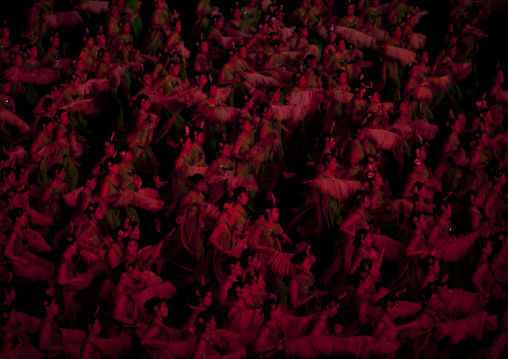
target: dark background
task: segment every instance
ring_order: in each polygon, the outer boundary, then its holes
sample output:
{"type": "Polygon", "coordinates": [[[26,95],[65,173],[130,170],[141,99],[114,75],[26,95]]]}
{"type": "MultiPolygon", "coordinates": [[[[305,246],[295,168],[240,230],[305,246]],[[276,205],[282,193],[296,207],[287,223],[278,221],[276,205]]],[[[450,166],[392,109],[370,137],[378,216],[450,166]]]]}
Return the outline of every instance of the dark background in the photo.
{"type": "MultiPolygon", "coordinates": [[[[422,20],[415,31],[427,34],[428,38],[428,49],[431,60],[442,47],[444,42],[444,35],[447,29],[447,16],[451,8],[446,0],[440,0],[420,1],[416,0],[409,2],[429,11],[429,15],[422,20]]],[[[485,58],[490,59],[496,64],[498,60],[504,65],[508,57],[507,40],[506,36],[508,29],[506,11],[502,8],[508,8],[504,1],[489,1],[490,7],[498,7],[492,13],[488,21],[481,21],[478,26],[488,33],[490,37],[487,42],[490,51],[484,51],[485,58]]],[[[27,16],[29,7],[33,4],[33,0],[2,0],[0,19],[7,20],[13,40],[18,37],[22,29],[27,27],[27,16]]],[[[179,13],[182,20],[184,39],[186,34],[190,29],[195,19],[194,10],[199,0],[175,1],[168,1],[170,9],[176,9],[179,13]]],[[[150,17],[154,7],[153,0],[144,0],[141,12],[145,28],[150,24],[150,17]]],[[[218,6],[223,14],[227,17],[230,8],[235,3],[231,0],[212,0],[213,5],[218,6]]],[[[276,2],[284,5],[286,15],[300,4],[298,0],[280,0],[276,2]]],[[[55,11],[67,11],[71,9],[68,0],[55,0],[55,11]]],[[[341,16],[345,1],[335,0],[336,15],[341,16]]],[[[486,4],[486,1],[476,3],[486,4]]],[[[238,4],[242,6],[243,0],[238,4]]]]}

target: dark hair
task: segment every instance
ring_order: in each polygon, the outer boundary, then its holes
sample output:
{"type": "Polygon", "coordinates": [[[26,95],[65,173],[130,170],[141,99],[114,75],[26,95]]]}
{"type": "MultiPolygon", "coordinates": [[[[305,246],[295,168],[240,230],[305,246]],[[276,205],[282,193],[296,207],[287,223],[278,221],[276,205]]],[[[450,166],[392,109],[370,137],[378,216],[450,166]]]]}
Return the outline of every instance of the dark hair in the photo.
{"type": "Polygon", "coordinates": [[[159,57],[159,62],[164,65],[164,68],[171,59],[172,61],[173,55],[173,54],[166,49],[162,49],[157,52],[158,59],[159,57]]]}
{"type": "Polygon", "coordinates": [[[14,173],[16,171],[11,167],[5,167],[0,170],[0,173],[2,177],[3,178],[7,177],[10,173],[14,173]]]}
{"type": "Polygon", "coordinates": [[[385,295],[377,301],[376,306],[378,306],[384,311],[386,311],[388,306],[388,303],[391,302],[395,303],[397,299],[394,294],[390,292],[391,293],[389,293],[385,295]]]}
{"type": "Polygon", "coordinates": [[[397,24],[392,24],[389,28],[389,30],[390,34],[394,34],[395,30],[398,28],[400,28],[402,31],[402,27],[401,25],[396,23],[397,24]]]}
{"type": "Polygon", "coordinates": [[[129,236],[128,235],[122,238],[122,245],[124,249],[126,249],[128,245],[131,241],[133,241],[137,243],[137,241],[129,236]]]}
{"type": "Polygon", "coordinates": [[[243,269],[247,269],[249,264],[249,259],[253,258],[256,256],[257,252],[250,248],[246,248],[248,249],[243,250],[240,257],[240,262],[241,266],[243,269]]]}
{"type": "Polygon", "coordinates": [[[474,131],[471,136],[472,137],[471,141],[474,147],[478,146],[480,144],[482,135],[485,133],[485,132],[479,129],[478,129],[474,131]]]}
{"type": "Polygon", "coordinates": [[[193,293],[194,294],[190,296],[188,304],[193,305],[191,306],[197,307],[205,297],[207,293],[212,292],[212,288],[210,283],[207,284],[198,286],[193,293]]]}
{"type": "Polygon", "coordinates": [[[193,188],[202,181],[204,180],[204,176],[201,174],[195,174],[189,177],[189,179],[190,183],[193,188]]]}
{"type": "Polygon", "coordinates": [[[304,24],[299,24],[296,26],[294,31],[299,35],[301,35],[302,31],[307,28],[306,27],[304,24]]]}
{"type": "Polygon", "coordinates": [[[133,107],[136,108],[141,108],[142,102],[147,100],[149,99],[147,95],[143,94],[140,94],[133,103],[133,107]]]}
{"type": "Polygon", "coordinates": [[[271,105],[267,103],[263,103],[259,105],[257,111],[258,115],[262,116],[262,115],[266,114],[271,107],[271,105]]]}
{"type": "Polygon", "coordinates": [[[44,99],[42,103],[42,106],[43,110],[47,111],[47,109],[53,105],[54,101],[52,98],[48,97],[49,98],[44,99]]]}
{"type": "Polygon", "coordinates": [[[212,86],[216,85],[215,84],[211,82],[206,82],[208,83],[204,84],[202,91],[203,93],[208,94],[212,86]]]}
{"type": "MultiPolygon", "coordinates": [[[[367,170],[365,173],[365,181],[367,185],[368,185],[370,189],[372,185],[373,184],[371,183],[375,181],[377,174],[378,176],[378,172],[374,170],[367,170]]],[[[368,164],[368,163],[369,162],[365,163],[368,164]]]]}
{"type": "Polygon", "coordinates": [[[168,61],[166,65],[166,69],[169,71],[171,71],[178,65],[179,65],[178,61],[172,59],[168,61]]]}
{"type": "Polygon", "coordinates": [[[230,274],[231,274],[231,266],[234,265],[239,262],[239,259],[229,256],[227,258],[220,263],[221,268],[226,276],[230,274]]]}
{"type": "Polygon", "coordinates": [[[281,45],[281,40],[277,37],[272,37],[272,38],[268,40],[270,46],[273,47],[279,47],[277,46],[281,45]]]}
{"type": "Polygon", "coordinates": [[[53,164],[47,173],[51,180],[57,179],[56,178],[57,172],[60,172],[65,169],[64,165],[60,164],[60,163],[53,164]]]}
{"type": "Polygon", "coordinates": [[[321,304],[321,309],[327,308],[327,307],[331,308],[337,306],[335,305],[339,304],[339,301],[336,296],[335,296],[331,294],[326,294],[324,295],[319,297],[319,300],[321,304]]]}
{"type": "Polygon", "coordinates": [[[265,320],[270,320],[271,318],[271,314],[274,309],[272,308],[274,305],[276,310],[279,306],[279,304],[278,300],[272,298],[268,298],[263,305],[263,307],[261,311],[261,314],[264,316],[265,320]]]}
{"type": "Polygon", "coordinates": [[[406,76],[409,80],[409,77],[414,68],[418,68],[418,64],[414,62],[412,62],[408,64],[405,70],[406,70],[406,76]]]}
{"type": "Polygon", "coordinates": [[[492,260],[495,254],[496,254],[502,249],[503,245],[503,241],[498,238],[497,233],[495,235],[490,237],[493,242],[492,245],[492,254],[491,258],[492,260]]]}
{"type": "Polygon", "coordinates": [[[352,275],[350,276],[353,283],[354,287],[358,287],[361,281],[366,279],[369,276],[372,260],[368,259],[369,258],[365,258],[360,261],[360,262],[358,266],[352,275]]]}
{"type": "Polygon", "coordinates": [[[202,76],[206,76],[205,77],[207,80],[208,83],[208,79],[205,73],[203,72],[194,72],[194,79],[196,84],[198,84],[202,76]]]}
{"type": "Polygon", "coordinates": [[[302,264],[305,260],[307,258],[307,254],[305,250],[296,254],[290,259],[291,263],[292,263],[296,265],[302,265],[302,264]]]}
{"type": "Polygon", "coordinates": [[[359,79],[354,79],[351,87],[355,95],[355,96],[360,94],[362,89],[363,90],[366,89],[367,86],[364,78],[363,78],[361,74],[359,79]]]}
{"type": "Polygon", "coordinates": [[[325,155],[324,155],[321,161],[321,164],[326,168],[334,158],[337,158],[331,154],[327,154],[325,155]]]}
{"type": "MultiPolygon", "coordinates": [[[[403,101],[403,99],[401,99],[401,101],[397,103],[395,107],[396,113],[400,114],[400,106],[404,104],[408,109],[409,105],[407,101],[403,101]]],[[[394,119],[395,121],[395,118],[394,119]]]]}
{"type": "Polygon", "coordinates": [[[236,49],[230,49],[223,55],[223,59],[225,60],[225,64],[226,63],[232,60],[237,54],[237,53],[236,49]]]}
{"type": "Polygon", "coordinates": [[[436,287],[433,283],[429,283],[420,291],[419,296],[420,298],[424,303],[429,301],[432,295],[437,293],[436,287]]]}
{"type": "Polygon", "coordinates": [[[159,311],[162,305],[165,301],[164,299],[157,296],[154,297],[145,302],[144,307],[148,313],[149,313],[155,316],[157,313],[155,309],[155,307],[158,307],[159,311]]]}
{"type": "Polygon", "coordinates": [[[239,119],[238,117],[238,124],[241,130],[241,126],[242,126],[246,123],[250,123],[252,126],[252,120],[243,115],[240,115],[239,119]]]}
{"type": "Polygon", "coordinates": [[[60,238],[59,245],[59,246],[64,253],[65,251],[68,247],[76,242],[76,238],[74,235],[70,234],[65,234],[60,238]]]}
{"type": "Polygon", "coordinates": [[[358,229],[355,234],[355,238],[353,242],[353,245],[356,247],[361,248],[362,246],[362,240],[366,238],[368,234],[368,232],[366,229],[362,228],[360,229],[358,229]]]}
{"type": "Polygon", "coordinates": [[[235,200],[236,201],[238,196],[239,196],[244,193],[247,193],[247,189],[245,187],[241,186],[236,188],[233,191],[233,197],[235,200]]]}
{"type": "Polygon", "coordinates": [[[439,261],[437,258],[430,255],[424,257],[421,262],[423,267],[424,275],[428,275],[431,267],[433,266],[436,261],[440,262],[439,261]]]}
{"type": "Polygon", "coordinates": [[[237,1],[231,9],[230,7],[230,12],[233,13],[237,10],[240,10],[240,8],[238,4],[238,3],[237,1]]]}
{"type": "Polygon", "coordinates": [[[251,286],[255,284],[258,279],[260,275],[260,273],[259,271],[255,271],[253,274],[249,273],[247,273],[244,280],[243,281],[244,284],[247,285],[251,286]]]}
{"type": "Polygon", "coordinates": [[[183,145],[189,140],[190,140],[192,144],[192,140],[191,136],[187,135],[184,134],[180,139],[179,141],[180,147],[181,148],[183,148],[183,145]]]}
{"type": "Polygon", "coordinates": [[[8,204],[11,199],[15,197],[17,193],[16,189],[12,188],[7,189],[9,190],[4,191],[6,192],[1,196],[0,200],[5,203],[8,204]]]}
{"type": "Polygon", "coordinates": [[[417,223],[415,222],[415,218],[419,223],[420,217],[422,214],[421,212],[413,211],[409,216],[407,220],[407,223],[410,224],[413,229],[416,229],[417,227],[417,223]]]}
{"type": "Polygon", "coordinates": [[[115,157],[109,157],[103,161],[103,168],[109,173],[111,167],[117,164],[119,164],[119,158],[115,157]]]}
{"type": "Polygon", "coordinates": [[[133,229],[139,226],[139,221],[136,220],[134,216],[126,216],[123,220],[124,225],[125,227],[128,231],[133,229]]]}
{"type": "Polygon", "coordinates": [[[253,97],[251,93],[249,92],[245,92],[239,100],[240,100],[239,105],[239,107],[243,107],[249,103],[253,97]]]}
{"type": "Polygon", "coordinates": [[[0,303],[4,303],[6,300],[5,291],[9,292],[14,288],[12,282],[3,282],[1,283],[0,284],[0,303]]]}
{"type": "Polygon", "coordinates": [[[478,195],[478,192],[473,190],[469,190],[464,196],[462,199],[465,205],[469,207],[473,205],[473,201],[471,198],[471,197],[475,197],[475,199],[478,195]]]}
{"type": "MultiPolygon", "coordinates": [[[[344,326],[344,321],[341,317],[341,315],[334,315],[334,316],[330,318],[329,317],[327,321],[329,328],[331,328],[333,331],[335,327],[335,325],[339,324],[338,325],[344,326]]],[[[333,332],[335,333],[333,334],[339,334],[337,333],[333,332]]]]}
{"type": "Polygon", "coordinates": [[[180,22],[181,24],[181,22],[180,18],[176,17],[169,19],[169,25],[173,31],[176,27],[176,25],[180,22]]]}
{"type": "Polygon", "coordinates": [[[204,132],[204,131],[201,127],[197,126],[196,126],[192,128],[191,137],[194,139],[196,139],[199,134],[204,132]]]}
{"type": "Polygon", "coordinates": [[[118,10],[118,7],[116,3],[117,2],[111,2],[108,4],[108,8],[110,11],[114,8],[117,8],[118,10]]]}
{"type": "Polygon", "coordinates": [[[356,7],[355,3],[351,2],[346,2],[344,5],[344,14],[346,14],[346,11],[349,6],[352,6],[356,8],[356,7]]]}
{"type": "Polygon", "coordinates": [[[206,311],[199,312],[196,316],[195,320],[194,321],[194,325],[196,329],[196,334],[200,334],[204,332],[206,327],[206,324],[210,322],[214,314],[213,312],[209,310],[204,310],[206,311]]]}
{"type": "Polygon", "coordinates": [[[421,58],[425,52],[426,53],[428,54],[428,51],[424,48],[420,49],[415,51],[415,52],[418,58],[421,58]]]}
{"type": "Polygon", "coordinates": [[[215,14],[214,16],[213,14],[212,21],[214,24],[221,19],[223,19],[223,16],[219,14],[215,14]]]}
{"type": "Polygon", "coordinates": [[[245,284],[243,281],[237,281],[233,283],[231,288],[229,289],[227,293],[229,297],[231,297],[236,301],[239,297],[238,292],[244,288],[245,284]]]}
{"type": "Polygon", "coordinates": [[[274,93],[280,89],[276,87],[271,86],[273,87],[269,87],[265,92],[265,93],[269,98],[271,97],[270,94],[273,93],[274,93]]]}
{"type": "Polygon", "coordinates": [[[102,35],[106,36],[105,35],[104,30],[103,32],[101,27],[97,32],[95,36],[96,40],[97,39],[102,35]]]}
{"type": "MultiPolygon", "coordinates": [[[[456,43],[456,39],[455,37],[455,41],[452,42],[452,41],[446,43],[445,48],[445,50],[447,54],[454,48],[456,48],[457,44],[456,43]]],[[[451,38],[450,40],[452,40],[451,38]]]]}
{"type": "Polygon", "coordinates": [[[269,16],[268,15],[266,16],[261,16],[257,24],[257,27],[260,29],[266,25],[270,26],[269,16]]]}
{"type": "Polygon", "coordinates": [[[222,197],[221,197],[217,203],[216,204],[216,205],[221,212],[225,210],[225,205],[227,204],[234,205],[235,199],[226,195],[222,197]]]}
{"type": "Polygon", "coordinates": [[[2,326],[6,325],[9,320],[14,308],[12,305],[0,305],[0,323],[2,326]]]}
{"type": "Polygon", "coordinates": [[[422,182],[415,182],[409,192],[414,195],[416,195],[415,190],[415,189],[419,192],[423,189],[424,185],[424,183],[422,182]]]}
{"type": "Polygon", "coordinates": [[[487,244],[491,238],[480,236],[475,241],[471,246],[470,248],[478,254],[481,254],[481,252],[485,247],[486,249],[487,244]]]}
{"type": "Polygon", "coordinates": [[[112,238],[114,242],[118,242],[120,238],[121,239],[123,240],[127,234],[127,230],[122,226],[118,226],[116,227],[108,233],[112,238]]]}
{"type": "MultiPolygon", "coordinates": [[[[378,93],[372,87],[368,86],[366,87],[365,88],[365,96],[369,102],[369,104],[371,103],[374,93],[378,93]]],[[[375,113],[370,112],[365,116],[374,117],[371,115],[375,115],[375,113]]]]}
{"type": "Polygon", "coordinates": [[[12,223],[16,223],[17,221],[17,219],[21,218],[21,216],[25,213],[26,213],[25,209],[21,208],[14,208],[7,211],[6,216],[9,218],[12,223]]]}
{"type": "MultiPolygon", "coordinates": [[[[270,210],[270,211],[276,208],[278,208],[277,203],[278,199],[274,198],[265,198],[264,202],[263,203],[263,208],[265,208],[265,210],[270,210]]],[[[266,214],[266,211],[265,212],[266,214]]]]}
{"type": "Polygon", "coordinates": [[[347,74],[345,70],[341,68],[337,69],[332,75],[332,77],[336,80],[338,80],[342,74],[342,73],[346,73],[347,74]]]}
{"type": "Polygon", "coordinates": [[[357,139],[361,130],[363,130],[363,126],[359,125],[353,125],[350,131],[352,140],[353,139],[357,139]]]}
{"type": "Polygon", "coordinates": [[[131,149],[128,144],[124,143],[119,143],[116,148],[118,155],[119,153],[121,157],[126,156],[124,155],[128,152],[131,152],[131,149]]]}
{"type": "Polygon", "coordinates": [[[44,127],[45,126],[46,126],[53,120],[50,117],[46,116],[42,116],[39,120],[37,124],[37,128],[42,131],[44,127]]]}
{"type": "Polygon", "coordinates": [[[224,137],[222,138],[217,140],[217,151],[222,151],[226,145],[230,145],[229,141],[224,137]]]}
{"type": "Polygon", "coordinates": [[[292,79],[295,83],[302,78],[305,77],[305,74],[299,71],[295,72],[292,76],[292,79]]]}
{"type": "MultiPolygon", "coordinates": [[[[125,20],[122,20],[118,22],[118,26],[121,28],[122,28],[129,22],[125,20]]],[[[129,24],[130,26],[130,23],[129,24]]]]}
{"type": "MultiPolygon", "coordinates": [[[[369,162],[370,163],[372,159],[373,161],[371,162],[376,162],[380,159],[379,158],[377,155],[373,154],[366,154],[362,160],[360,161],[363,162],[364,166],[368,166],[369,162]]],[[[373,171],[376,172],[378,171],[373,171]]]]}
{"type": "MultiPolygon", "coordinates": [[[[76,72],[72,73],[70,77],[70,81],[79,80],[81,80],[81,76],[77,73],[76,72]]],[[[75,67],[76,65],[79,61],[79,58],[77,63],[76,61],[75,67]]]]}
{"type": "Polygon", "coordinates": [[[25,165],[20,165],[16,167],[15,171],[16,175],[16,179],[18,180],[19,179],[27,173],[27,169],[25,165]]]}
{"type": "Polygon", "coordinates": [[[92,303],[84,308],[83,313],[84,311],[84,320],[82,328],[83,330],[87,330],[88,326],[93,327],[94,324],[97,319],[100,323],[102,316],[103,318],[103,311],[100,305],[96,304],[97,303],[92,303]]]}
{"type": "Polygon", "coordinates": [[[66,113],[68,112],[64,109],[58,109],[56,112],[55,116],[54,117],[55,119],[60,120],[62,115],[62,113],[66,113]]]}
{"type": "Polygon", "coordinates": [[[369,197],[370,198],[367,192],[362,190],[357,190],[355,193],[353,200],[354,204],[359,207],[365,200],[365,199],[369,197]]]}
{"type": "Polygon", "coordinates": [[[450,199],[443,197],[445,196],[441,193],[440,195],[435,194],[434,200],[435,206],[433,212],[434,215],[439,216],[444,213],[444,210],[440,207],[445,207],[445,208],[451,203],[450,199]]]}
{"type": "Polygon", "coordinates": [[[127,262],[125,261],[121,261],[111,272],[111,281],[116,285],[118,284],[123,274],[126,272],[127,268],[127,262]]]}
{"type": "Polygon", "coordinates": [[[494,168],[488,172],[488,177],[491,182],[492,182],[497,179],[501,178],[503,174],[505,174],[506,173],[502,170],[498,168],[494,168]]]}
{"type": "Polygon", "coordinates": [[[91,219],[93,214],[95,214],[97,210],[101,205],[98,203],[94,202],[90,202],[86,207],[83,212],[89,219],[91,219]]]}

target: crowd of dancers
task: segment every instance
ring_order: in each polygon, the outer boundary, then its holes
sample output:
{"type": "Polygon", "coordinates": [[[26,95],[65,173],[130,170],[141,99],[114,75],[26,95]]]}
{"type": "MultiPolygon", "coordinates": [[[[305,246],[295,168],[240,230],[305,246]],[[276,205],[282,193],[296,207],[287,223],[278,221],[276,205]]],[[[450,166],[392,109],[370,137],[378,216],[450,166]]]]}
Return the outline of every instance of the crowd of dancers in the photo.
{"type": "Polygon", "coordinates": [[[407,0],[345,2],[302,0],[288,9],[275,1],[246,0],[217,7],[209,0],[199,0],[192,16],[182,17],[166,0],[69,1],[35,0],[26,15],[28,26],[12,37],[8,21],[0,25],[0,223],[0,358],[63,358],[138,357],[142,358],[269,357],[504,358],[508,338],[508,234],[506,227],[508,144],[505,116],[508,110],[508,92],[504,91],[503,57],[489,46],[489,32],[480,28],[493,16],[487,9],[458,0],[451,0],[444,33],[421,33],[420,26],[435,10],[407,0]],[[490,67],[482,66],[481,53],[491,53],[490,67]]]}

